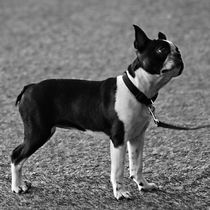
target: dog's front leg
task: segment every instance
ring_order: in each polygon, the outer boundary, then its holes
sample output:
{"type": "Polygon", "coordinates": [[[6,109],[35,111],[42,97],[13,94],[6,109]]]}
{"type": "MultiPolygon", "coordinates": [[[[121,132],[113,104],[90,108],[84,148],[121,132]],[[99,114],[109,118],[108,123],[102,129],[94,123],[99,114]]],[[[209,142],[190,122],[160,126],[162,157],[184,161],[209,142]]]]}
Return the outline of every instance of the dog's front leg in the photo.
{"type": "Polygon", "coordinates": [[[116,148],[114,146],[111,140],[110,142],[111,161],[111,182],[113,187],[113,191],[114,195],[117,200],[124,198],[130,198],[130,196],[131,196],[129,192],[125,190],[123,183],[124,165],[126,149],[126,144],[123,145],[116,148]]]}
{"type": "Polygon", "coordinates": [[[129,159],[129,163],[130,177],[137,183],[139,190],[152,190],[157,188],[157,186],[153,183],[148,183],[145,178],[144,178],[142,173],[143,167],[143,156],[144,138],[144,134],[142,134],[140,138],[136,138],[131,140],[127,142],[128,147],[129,159]]]}

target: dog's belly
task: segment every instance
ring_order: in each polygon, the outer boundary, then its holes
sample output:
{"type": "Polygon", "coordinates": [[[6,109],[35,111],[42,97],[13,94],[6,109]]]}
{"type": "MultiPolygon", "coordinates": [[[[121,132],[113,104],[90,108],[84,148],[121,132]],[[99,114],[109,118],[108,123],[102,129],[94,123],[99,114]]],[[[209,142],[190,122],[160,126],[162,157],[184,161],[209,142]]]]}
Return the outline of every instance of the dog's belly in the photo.
{"type": "Polygon", "coordinates": [[[115,111],[116,111],[119,118],[123,123],[124,124],[125,136],[125,141],[131,140],[140,137],[145,131],[149,124],[150,120],[150,115],[148,110],[146,106],[138,102],[135,98],[130,92],[125,85],[122,79],[122,76],[118,76],[117,79],[117,89],[116,94],[115,111]]]}

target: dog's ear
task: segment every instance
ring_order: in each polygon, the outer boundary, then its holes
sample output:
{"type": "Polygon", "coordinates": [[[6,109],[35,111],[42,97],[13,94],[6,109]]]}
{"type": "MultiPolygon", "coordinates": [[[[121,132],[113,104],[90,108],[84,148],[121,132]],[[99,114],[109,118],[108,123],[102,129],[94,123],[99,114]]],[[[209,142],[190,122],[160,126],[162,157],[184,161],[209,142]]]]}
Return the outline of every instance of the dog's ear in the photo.
{"type": "Polygon", "coordinates": [[[161,32],[159,32],[158,35],[158,39],[167,40],[167,38],[165,34],[161,32]]]}
{"type": "Polygon", "coordinates": [[[134,47],[141,52],[142,51],[144,50],[150,39],[147,36],[143,30],[136,25],[133,25],[135,32],[135,36],[134,47]]]}

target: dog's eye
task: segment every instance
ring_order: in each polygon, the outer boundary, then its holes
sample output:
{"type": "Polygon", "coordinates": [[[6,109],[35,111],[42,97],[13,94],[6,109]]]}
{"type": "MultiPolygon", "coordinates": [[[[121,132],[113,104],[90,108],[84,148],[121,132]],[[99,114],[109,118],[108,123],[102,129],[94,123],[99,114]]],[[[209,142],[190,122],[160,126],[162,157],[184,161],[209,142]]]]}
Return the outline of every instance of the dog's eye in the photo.
{"type": "Polygon", "coordinates": [[[161,49],[157,49],[157,51],[155,51],[159,54],[163,53],[162,52],[162,50],[161,49]]]}
{"type": "Polygon", "coordinates": [[[159,48],[155,51],[159,54],[160,54],[164,53],[165,49],[163,48],[159,48]]]}
{"type": "Polygon", "coordinates": [[[161,56],[161,55],[165,55],[168,54],[168,49],[166,48],[160,47],[162,48],[158,48],[156,51],[157,54],[161,56]]]}

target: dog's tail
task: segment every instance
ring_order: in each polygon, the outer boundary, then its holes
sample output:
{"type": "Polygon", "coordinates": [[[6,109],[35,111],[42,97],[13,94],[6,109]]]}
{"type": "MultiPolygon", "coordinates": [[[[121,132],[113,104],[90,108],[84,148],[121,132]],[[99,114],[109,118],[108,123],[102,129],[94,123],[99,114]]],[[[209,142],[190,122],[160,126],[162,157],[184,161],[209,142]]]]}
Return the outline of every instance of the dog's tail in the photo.
{"type": "Polygon", "coordinates": [[[20,101],[22,97],[22,96],[26,90],[27,89],[31,86],[34,85],[33,83],[31,84],[29,84],[25,86],[24,87],[20,93],[17,97],[15,104],[16,107],[20,101]]]}

